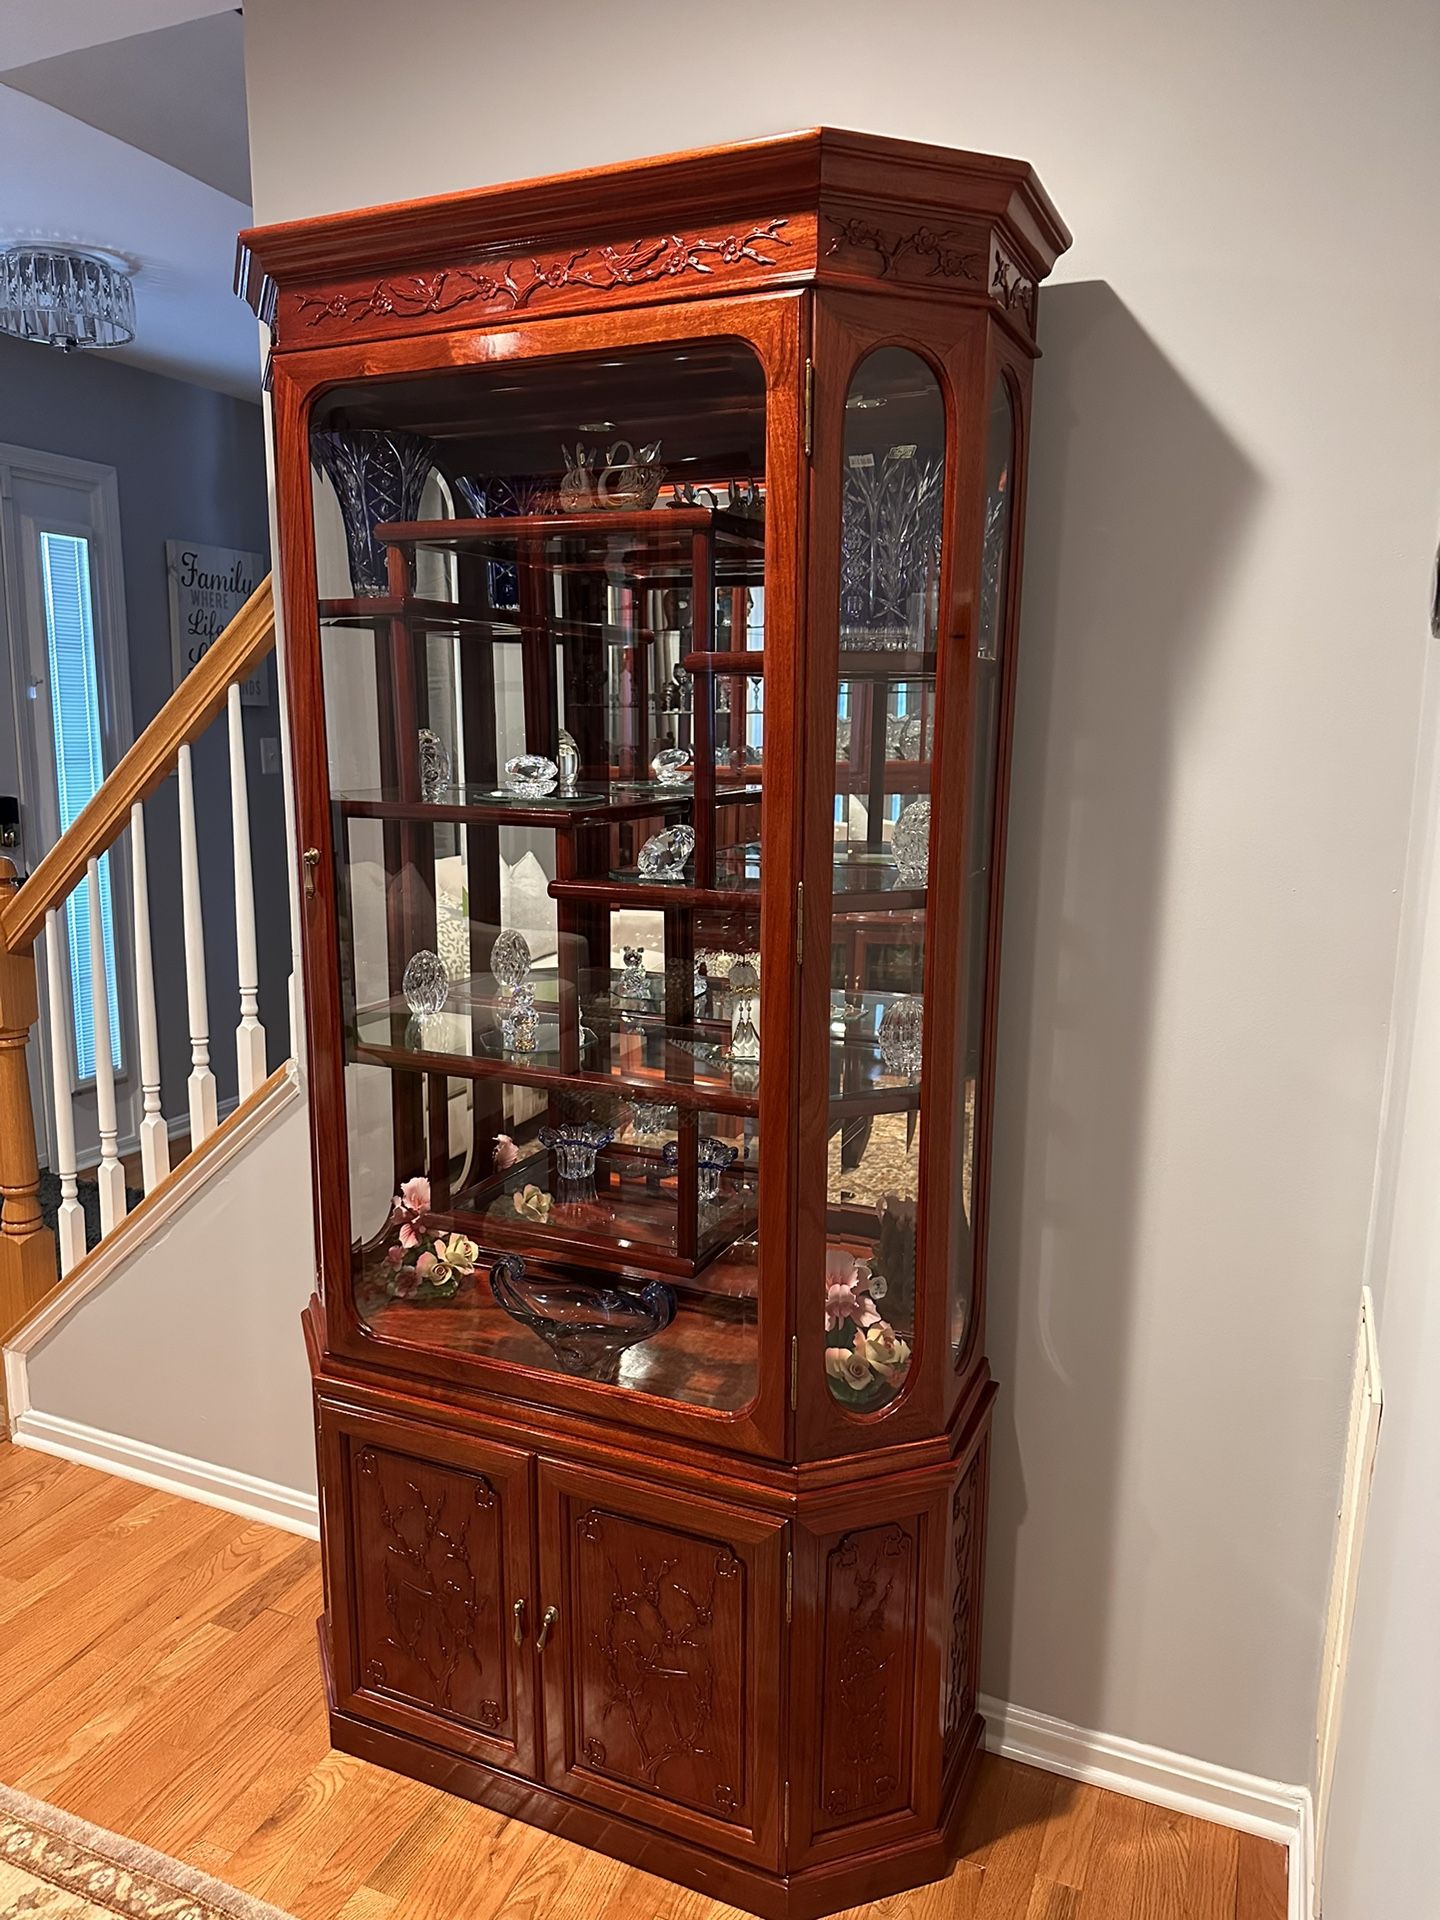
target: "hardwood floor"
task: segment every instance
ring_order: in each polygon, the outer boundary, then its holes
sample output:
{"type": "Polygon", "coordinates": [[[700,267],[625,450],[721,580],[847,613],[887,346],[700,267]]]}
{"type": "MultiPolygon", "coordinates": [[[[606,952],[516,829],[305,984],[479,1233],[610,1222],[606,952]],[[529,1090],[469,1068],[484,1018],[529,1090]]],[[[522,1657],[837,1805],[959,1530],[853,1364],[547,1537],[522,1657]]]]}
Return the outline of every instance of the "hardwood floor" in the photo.
{"type": "MultiPolygon", "coordinates": [[[[0,1780],[192,1863],[306,1920],[732,1920],[733,1909],[328,1749],[312,1630],[321,1599],[317,1548],[291,1535],[26,1450],[0,1446],[0,1780]]],[[[852,1911],[850,1920],[1285,1920],[1285,1855],[1280,1847],[998,1759],[986,1758],[964,1837],[964,1857],[948,1881],[852,1911]]]]}

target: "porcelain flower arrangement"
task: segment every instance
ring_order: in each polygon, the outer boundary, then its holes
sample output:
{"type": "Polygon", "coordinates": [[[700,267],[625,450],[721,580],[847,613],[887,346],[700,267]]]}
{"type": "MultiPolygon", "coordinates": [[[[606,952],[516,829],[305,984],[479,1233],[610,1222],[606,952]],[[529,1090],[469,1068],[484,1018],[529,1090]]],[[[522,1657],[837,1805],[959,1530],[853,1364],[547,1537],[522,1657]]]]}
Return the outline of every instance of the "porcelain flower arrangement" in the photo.
{"type": "Polygon", "coordinates": [[[875,1301],[885,1295],[886,1281],[847,1248],[827,1248],[825,1291],[826,1369],[831,1393],[843,1404],[861,1408],[875,1406],[894,1397],[903,1383],[911,1358],[910,1346],[883,1317],[875,1301]]]}
{"type": "Polygon", "coordinates": [[[475,1242],[462,1234],[437,1230],[430,1224],[431,1190],[429,1179],[419,1175],[404,1182],[393,1202],[390,1224],[398,1230],[396,1240],[385,1252],[391,1292],[397,1298],[419,1301],[443,1300],[454,1296],[473,1276],[481,1251],[475,1242]]]}

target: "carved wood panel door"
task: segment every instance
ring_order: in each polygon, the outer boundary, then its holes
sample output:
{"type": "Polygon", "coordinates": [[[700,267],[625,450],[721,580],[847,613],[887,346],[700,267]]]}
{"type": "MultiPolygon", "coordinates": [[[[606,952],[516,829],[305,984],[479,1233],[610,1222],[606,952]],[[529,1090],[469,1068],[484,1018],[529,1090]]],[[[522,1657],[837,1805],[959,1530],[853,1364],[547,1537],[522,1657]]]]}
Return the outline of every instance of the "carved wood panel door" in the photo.
{"type": "Polygon", "coordinates": [[[778,1866],[781,1831],[780,1703],[784,1650],[784,1521],[687,1495],[680,1499],[611,1475],[540,1461],[541,1603],[557,1612],[542,1669],[547,1780],[557,1788],[728,1854],[778,1866]]]}
{"type": "Polygon", "coordinates": [[[345,1490],[338,1512],[327,1506],[325,1524],[331,1565],[343,1570],[331,1584],[336,1707],[512,1772],[535,1776],[537,1758],[532,1589],[532,1457],[523,1451],[370,1416],[333,1414],[322,1415],[322,1445],[330,1450],[336,1471],[328,1484],[345,1490]]]}

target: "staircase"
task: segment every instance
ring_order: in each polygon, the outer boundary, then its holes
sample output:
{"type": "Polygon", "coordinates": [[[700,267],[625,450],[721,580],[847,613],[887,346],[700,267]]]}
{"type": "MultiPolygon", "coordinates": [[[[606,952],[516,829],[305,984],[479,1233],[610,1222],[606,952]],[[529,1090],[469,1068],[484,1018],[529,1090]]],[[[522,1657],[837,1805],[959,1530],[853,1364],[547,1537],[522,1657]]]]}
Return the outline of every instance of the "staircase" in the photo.
{"type": "Polygon", "coordinates": [[[27,878],[0,856],[0,1340],[9,1354],[30,1335],[50,1327],[217,1166],[257,1122],[287,1080],[293,1088],[293,1062],[266,1079],[266,1034],[260,1023],[250,820],[239,687],[275,647],[272,583],[266,578],[106,779],[90,803],[27,878]],[[27,1053],[43,993],[48,1000],[50,1034],[67,1033],[65,904],[80,887],[89,921],[100,1157],[96,1173],[102,1238],[89,1251],[78,1187],[68,1048],[59,1043],[44,1068],[52,1078],[59,1183],[58,1245],[40,1210],[35,1121],[27,1053]],[[235,1036],[240,1104],[222,1120],[217,1117],[191,763],[191,745],[223,716],[228,733],[239,1007],[235,1036]],[[179,782],[180,876],[190,1054],[188,1147],[173,1163],[162,1101],[143,802],[173,772],[179,782]],[[107,981],[100,924],[99,859],[128,832],[133,895],[134,980],[143,1112],[138,1138],[144,1199],[127,1211],[127,1182],[119,1148],[107,981]]]}

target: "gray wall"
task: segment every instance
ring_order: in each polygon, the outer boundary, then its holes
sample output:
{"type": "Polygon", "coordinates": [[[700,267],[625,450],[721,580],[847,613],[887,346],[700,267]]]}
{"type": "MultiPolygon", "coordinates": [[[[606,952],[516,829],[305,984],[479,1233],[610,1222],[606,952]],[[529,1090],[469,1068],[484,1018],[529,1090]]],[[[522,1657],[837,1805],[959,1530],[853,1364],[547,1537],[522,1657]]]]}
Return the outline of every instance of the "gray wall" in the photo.
{"type": "Polygon", "coordinates": [[[1386,1119],[1379,1166],[1371,1261],[1384,1389],[1384,1407],[1360,1576],[1329,1823],[1324,1839],[1321,1884],[1325,1920],[1422,1920],[1440,1905],[1440,1830],[1433,1815],[1440,1772],[1440,1535],[1434,1521],[1440,1497],[1440,1327],[1440,1046],[1440,660],[1432,659],[1426,687],[1423,758],[1417,789],[1386,1119]]]}
{"type": "MultiPolygon", "coordinates": [[[[174,690],[165,558],[166,539],[194,540],[269,553],[269,527],[261,407],[86,353],[66,356],[0,336],[0,440],[109,465],[116,469],[123,549],[133,722],[137,735],[174,690]]],[[[207,957],[212,1059],[221,1102],[236,1096],[234,1029],[238,1019],[228,759],[223,719],[194,746],[193,759],[207,957]]],[[[282,778],[260,773],[260,739],[280,733],[274,663],[270,663],[270,705],[245,710],[263,1019],[273,1067],[289,1053],[287,997],[290,948],[282,778]]],[[[176,781],[171,777],[147,804],[147,843],[165,1114],[183,1118],[190,1061],[181,933],[176,781]]]]}

